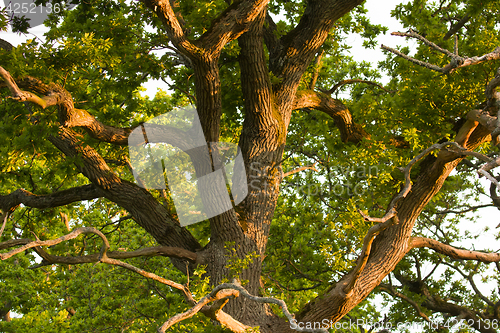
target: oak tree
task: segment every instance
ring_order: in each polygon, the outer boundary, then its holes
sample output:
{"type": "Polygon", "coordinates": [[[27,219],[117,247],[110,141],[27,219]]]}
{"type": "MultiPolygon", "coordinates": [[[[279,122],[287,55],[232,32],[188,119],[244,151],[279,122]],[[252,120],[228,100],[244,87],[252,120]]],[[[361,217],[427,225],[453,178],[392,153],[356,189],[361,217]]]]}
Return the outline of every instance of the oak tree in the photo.
{"type": "MultiPolygon", "coordinates": [[[[409,30],[394,35],[417,41],[416,50],[384,46],[388,56],[378,69],[349,57],[348,33],[360,33],[366,47],[376,47],[376,36],[387,28],[369,23],[361,0],[260,1],[183,1],[143,0],[139,2],[89,0],[49,16],[44,42],[34,39],[15,47],[3,41],[0,45],[1,109],[1,233],[3,331],[161,331],[199,331],[322,332],[335,329],[335,323],[350,323],[344,331],[376,329],[375,323],[386,325],[419,318],[431,324],[424,330],[474,329],[480,332],[497,332],[500,303],[497,291],[485,296],[474,281],[476,275],[496,284],[497,278],[484,272],[487,263],[499,265],[500,254],[459,247],[466,213],[481,207],[465,207],[482,190],[471,170],[476,170],[492,182],[488,205],[499,206],[494,169],[497,159],[500,70],[500,38],[497,20],[500,5],[494,1],[414,1],[397,7],[393,13],[409,30]],[[210,143],[228,141],[239,145],[245,170],[235,170],[233,184],[244,184],[245,199],[228,210],[197,224],[182,227],[169,189],[146,189],[137,182],[129,155],[129,135],[153,118],[191,104],[195,106],[213,165],[195,164],[197,177],[216,169],[218,146],[210,143]],[[170,86],[169,94],[160,90],[152,100],[140,94],[141,86],[149,80],[162,80],[170,86]],[[377,292],[391,296],[393,311],[384,318],[372,298],[377,292]],[[391,82],[381,86],[381,72],[389,76],[391,82]],[[424,276],[423,264],[435,267],[424,276]],[[10,319],[10,310],[21,317],[10,319]]],[[[179,148],[191,140],[170,124],[155,127],[163,141],[179,148]]],[[[215,195],[218,189],[200,181],[199,186],[215,195]]],[[[146,138],[140,145],[155,145],[146,138]]]]}

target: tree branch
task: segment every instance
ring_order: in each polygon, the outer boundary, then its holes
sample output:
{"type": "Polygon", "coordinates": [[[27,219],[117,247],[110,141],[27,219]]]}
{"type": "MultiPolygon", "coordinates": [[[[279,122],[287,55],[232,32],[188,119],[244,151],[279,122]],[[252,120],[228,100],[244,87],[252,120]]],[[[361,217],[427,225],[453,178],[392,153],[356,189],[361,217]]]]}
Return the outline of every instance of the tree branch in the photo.
{"type": "MultiPolygon", "coordinates": [[[[191,317],[202,309],[204,305],[217,300],[225,298],[242,296],[259,303],[272,304],[278,305],[287,319],[292,325],[295,321],[293,315],[289,312],[286,304],[284,301],[270,297],[260,297],[249,294],[247,290],[241,286],[229,283],[224,283],[217,286],[207,295],[200,300],[194,307],[183,313],[177,315],[171,318],[161,326],[161,328],[157,331],[163,333],[174,324],[183,320],[191,317]],[[226,291],[222,293],[221,291],[226,291]]],[[[324,329],[310,329],[297,327],[295,330],[301,332],[316,332],[327,333],[328,331],[324,329]]],[[[236,332],[244,332],[239,330],[233,330],[236,332]]]]}
{"type": "Polygon", "coordinates": [[[358,279],[366,265],[368,261],[371,251],[373,242],[376,236],[382,231],[393,225],[398,223],[399,221],[394,208],[391,208],[386,214],[383,218],[372,218],[365,215],[360,211],[365,220],[372,222],[382,222],[379,224],[375,225],[370,228],[365,236],[363,241],[363,245],[360,256],[358,258],[357,263],[354,269],[350,274],[352,274],[343,291],[347,295],[351,294],[358,279]]]}
{"type": "MultiPolygon", "coordinates": [[[[188,260],[195,263],[199,258],[196,253],[181,248],[164,246],[156,246],[128,252],[116,251],[111,251],[107,252],[108,257],[114,259],[126,259],[138,257],[162,256],[188,260]]],[[[33,249],[43,258],[42,266],[53,264],[78,264],[99,262],[99,254],[94,254],[82,256],[60,256],[52,255],[37,246],[33,249]]],[[[14,246],[31,244],[33,241],[30,239],[15,239],[0,243],[0,250],[6,249],[14,246]]]]}
{"type": "Polygon", "coordinates": [[[355,79],[345,79],[347,80],[342,80],[336,84],[329,90],[327,91],[322,91],[325,93],[330,95],[334,93],[338,89],[342,86],[347,84],[362,83],[368,84],[374,86],[375,86],[389,93],[393,93],[394,92],[387,89],[381,85],[375,82],[367,80],[355,79]]]}
{"type": "Polygon", "coordinates": [[[453,214],[462,214],[467,212],[474,211],[481,208],[491,207],[495,207],[495,205],[493,204],[483,204],[485,205],[481,205],[469,207],[462,210],[453,210],[449,209],[437,212],[434,214],[439,214],[439,215],[452,213],[453,214]]]}
{"type": "Polygon", "coordinates": [[[292,109],[296,110],[297,109],[312,108],[324,112],[334,119],[335,122],[340,131],[342,142],[349,142],[358,143],[364,138],[370,138],[370,135],[363,129],[361,125],[354,123],[352,116],[348,108],[340,101],[332,98],[328,95],[324,93],[311,90],[299,90],[296,94],[292,109]]]}
{"type": "Polygon", "coordinates": [[[409,242],[409,249],[425,247],[430,248],[440,253],[448,256],[454,259],[475,260],[487,263],[494,262],[500,262],[500,253],[490,253],[474,251],[459,249],[449,245],[440,242],[435,240],[423,237],[412,237],[409,242]]]}
{"type": "Polygon", "coordinates": [[[269,0],[246,0],[234,2],[215,19],[209,28],[195,43],[188,40],[168,0],[141,0],[145,5],[150,8],[156,13],[163,23],[172,42],[178,49],[192,60],[200,60],[207,55],[210,58],[217,58],[225,45],[229,42],[239,37],[264,9],[269,0]]]}
{"type": "Polygon", "coordinates": [[[452,26],[451,25],[450,29],[445,35],[443,39],[446,40],[448,39],[461,29],[470,19],[471,18],[469,14],[467,13],[461,20],[452,26]]]}
{"type": "Polygon", "coordinates": [[[13,49],[13,45],[7,41],[3,39],[0,38],[0,48],[5,50],[9,52],[10,51],[13,49]]]}
{"type": "MultiPolygon", "coordinates": [[[[59,135],[48,139],[68,157],[76,158],[81,162],[76,165],[88,179],[103,192],[103,196],[126,209],[134,216],[134,220],[149,233],[162,245],[179,247],[187,250],[194,251],[201,249],[200,245],[187,229],[180,226],[179,222],[174,219],[164,206],[157,201],[148,191],[134,184],[120,178],[112,172],[102,157],[92,148],[84,145],[73,131],[65,128],[60,128],[59,135]]],[[[180,270],[185,269],[184,265],[179,265],[180,270]]]]}
{"type": "Polygon", "coordinates": [[[473,275],[472,271],[469,275],[467,275],[463,272],[459,268],[452,265],[450,263],[444,262],[445,265],[454,269],[462,275],[469,283],[478,297],[484,301],[487,304],[492,307],[495,307],[495,303],[483,295],[477,287],[473,279],[473,275]]]}
{"type": "Polygon", "coordinates": [[[498,319],[486,313],[479,313],[463,306],[443,300],[439,295],[434,295],[429,289],[426,284],[421,281],[412,281],[402,276],[396,276],[396,277],[403,285],[408,287],[411,292],[424,296],[421,305],[430,310],[457,317],[457,319],[466,319],[465,323],[480,332],[485,333],[497,333],[497,330],[485,323],[498,319]]]}
{"type": "Polygon", "coordinates": [[[146,131],[148,135],[130,144],[137,145],[148,143],[163,142],[168,143],[183,150],[187,149],[189,142],[186,142],[187,135],[182,131],[174,127],[164,125],[144,124],[128,128],[122,128],[105,125],[85,110],[74,108],[73,98],[70,93],[60,86],[54,83],[47,85],[38,79],[30,77],[26,77],[17,84],[8,71],[0,66],[0,74],[6,83],[11,92],[13,99],[20,101],[27,101],[38,105],[43,108],[56,105],[59,105],[59,120],[62,125],[69,128],[74,127],[81,127],[85,129],[90,136],[100,141],[120,145],[128,145],[130,135],[134,129],[141,126],[144,134],[146,131]],[[41,98],[33,93],[21,90],[19,86],[36,92],[43,95],[41,98]]]}
{"type": "Polygon", "coordinates": [[[416,311],[418,315],[428,322],[432,322],[431,321],[427,315],[423,312],[418,304],[412,299],[405,295],[401,293],[396,291],[392,285],[381,283],[379,286],[380,290],[381,290],[391,295],[399,298],[405,301],[411,305],[416,311]]]}
{"type": "Polygon", "coordinates": [[[411,29],[408,33],[397,32],[393,32],[392,35],[409,37],[418,39],[430,47],[446,55],[451,58],[451,62],[443,67],[441,67],[422,61],[416,59],[384,45],[381,45],[382,48],[395,54],[411,62],[423,67],[445,74],[451,73],[456,69],[473,65],[492,60],[500,59],[500,47],[498,47],[490,53],[481,56],[471,57],[473,58],[459,56],[447,50],[442,48],[413,31],[411,29]]]}
{"type": "Polygon", "coordinates": [[[279,110],[282,114],[285,122],[288,126],[291,116],[291,111],[290,106],[293,104],[298,87],[303,74],[307,68],[311,63],[328,36],[336,21],[355,7],[361,4],[364,0],[319,0],[306,2],[304,13],[296,27],[287,34],[280,38],[280,42],[275,56],[270,57],[269,68],[279,81],[274,87],[275,97],[276,104],[280,106],[279,110]]]}
{"type": "MultiPolygon", "coordinates": [[[[39,240],[33,241],[30,240],[20,247],[12,250],[6,253],[0,253],[0,259],[3,260],[7,259],[30,248],[34,248],[43,254],[47,252],[40,249],[40,246],[52,246],[77,237],[82,234],[86,234],[90,233],[95,234],[101,238],[103,242],[100,253],[93,256],[84,256],[87,257],[92,257],[97,256],[97,260],[91,262],[100,262],[118,266],[125,268],[147,278],[157,281],[161,283],[182,291],[188,300],[192,300],[192,296],[187,288],[181,284],[160,277],[155,274],[148,272],[129,264],[116,259],[110,258],[108,255],[108,250],[110,246],[109,241],[103,233],[97,229],[90,227],[82,227],[75,230],[68,234],[55,239],[43,241],[39,240]]],[[[22,240],[13,240],[1,243],[0,244],[0,249],[11,247],[17,245],[21,245],[20,241],[24,242],[28,240],[24,239],[22,240]]],[[[153,253],[156,252],[149,249],[145,249],[143,253],[153,253]]],[[[117,254],[117,256],[127,256],[127,254],[117,254]]],[[[49,256],[49,258],[58,258],[58,256],[49,256]]],[[[176,252],[180,249],[173,250],[168,252],[176,252]]]]}
{"type": "Polygon", "coordinates": [[[21,204],[29,207],[42,209],[63,206],[77,201],[90,200],[101,197],[103,196],[102,192],[95,186],[91,184],[56,192],[46,195],[37,195],[23,189],[19,189],[7,195],[0,195],[0,209],[4,212],[9,211],[21,204]]]}
{"type": "Polygon", "coordinates": [[[187,39],[181,25],[178,20],[171,6],[170,1],[166,0],[142,0],[143,3],[155,13],[159,17],[167,31],[168,36],[174,45],[185,55],[189,58],[192,59],[194,55],[202,53],[202,50],[187,39]]]}
{"type": "Polygon", "coordinates": [[[304,170],[312,170],[318,172],[318,171],[315,166],[317,164],[315,163],[312,165],[299,167],[295,169],[290,171],[283,174],[283,178],[287,177],[293,174],[300,172],[304,170]]]}

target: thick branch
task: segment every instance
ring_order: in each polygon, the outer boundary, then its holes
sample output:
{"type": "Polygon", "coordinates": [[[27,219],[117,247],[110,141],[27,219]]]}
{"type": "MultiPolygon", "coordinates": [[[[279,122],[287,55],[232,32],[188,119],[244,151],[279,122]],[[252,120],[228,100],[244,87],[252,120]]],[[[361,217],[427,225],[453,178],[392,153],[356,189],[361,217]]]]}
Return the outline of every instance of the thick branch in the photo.
{"type": "Polygon", "coordinates": [[[425,247],[430,248],[440,253],[448,256],[455,259],[476,260],[487,263],[494,262],[500,262],[500,253],[489,253],[459,249],[449,245],[440,242],[435,240],[423,237],[411,237],[409,244],[409,249],[425,247]]]}
{"type": "Polygon", "coordinates": [[[355,7],[361,4],[364,0],[321,0],[306,2],[306,7],[298,25],[286,35],[280,39],[279,53],[276,56],[270,57],[270,70],[281,81],[275,86],[276,104],[280,106],[280,112],[282,112],[286,124],[288,125],[291,115],[291,107],[294,101],[296,92],[303,74],[307,68],[311,63],[328,36],[336,21],[355,7]]]}
{"type": "Polygon", "coordinates": [[[149,192],[132,183],[121,179],[113,173],[100,155],[92,148],[83,144],[78,138],[74,132],[65,128],[60,128],[59,136],[48,138],[52,143],[68,157],[76,158],[81,162],[77,165],[81,171],[92,183],[103,191],[103,196],[114,202],[127,210],[134,216],[134,220],[156,239],[161,245],[165,245],[178,247],[193,251],[200,249],[201,247],[187,229],[181,227],[179,223],[171,216],[164,206],[159,203],[149,192]]]}
{"type": "MultiPolygon", "coordinates": [[[[396,265],[407,252],[413,226],[416,219],[429,201],[439,190],[447,176],[460,161],[461,154],[456,152],[447,152],[452,155],[443,158],[438,153],[438,158],[432,163],[422,169],[420,175],[412,186],[409,177],[409,166],[407,166],[408,175],[405,186],[393,199],[389,207],[394,207],[397,211],[399,222],[381,231],[373,241],[368,259],[362,270],[357,268],[345,276],[323,295],[315,299],[303,308],[298,317],[302,322],[315,322],[327,318],[335,322],[339,320],[361,300],[367,296],[372,289],[381,283],[382,279],[393,270],[396,265]],[[355,280],[351,293],[345,293],[346,288],[355,280]],[[360,274],[356,274],[357,270],[360,274]]],[[[469,149],[475,148],[488,137],[488,133],[482,126],[478,126],[469,137],[467,141],[469,149]]],[[[434,149],[440,149],[450,146],[459,146],[455,143],[446,143],[439,145],[435,145],[418,156],[413,160],[412,164],[434,149]]],[[[358,262],[358,268],[363,263],[358,262]]]]}
{"type": "Polygon", "coordinates": [[[265,9],[269,0],[243,0],[241,1],[234,1],[232,5],[231,5],[213,21],[211,27],[200,37],[199,41],[211,54],[218,55],[226,43],[236,39],[243,34],[265,9]]]}
{"type": "Polygon", "coordinates": [[[299,90],[296,95],[292,109],[312,108],[324,112],[333,118],[340,131],[342,142],[351,142],[355,143],[359,142],[364,138],[369,138],[370,136],[362,127],[361,125],[354,123],[350,112],[344,104],[338,100],[332,98],[327,94],[310,90],[299,90]]]}
{"type": "Polygon", "coordinates": [[[181,25],[178,20],[171,5],[170,1],[166,0],[142,0],[143,3],[154,12],[159,17],[166,29],[169,37],[172,42],[180,51],[191,59],[197,54],[200,54],[202,50],[187,39],[181,25]]]}
{"type": "Polygon", "coordinates": [[[21,102],[25,102],[25,101],[34,103],[44,108],[51,105],[55,105],[56,101],[54,98],[49,97],[41,98],[36,95],[26,91],[21,90],[18,86],[15,81],[10,74],[10,73],[0,66],[0,75],[9,89],[12,95],[11,99],[17,100],[21,102]]]}
{"type": "Polygon", "coordinates": [[[347,283],[343,291],[347,296],[352,292],[355,285],[358,279],[366,265],[368,261],[371,251],[373,242],[376,236],[382,231],[393,225],[398,223],[398,219],[395,211],[392,207],[391,209],[384,217],[380,219],[376,218],[372,218],[362,214],[365,220],[373,222],[382,222],[379,224],[375,225],[370,228],[364,238],[363,242],[363,246],[359,257],[356,265],[354,269],[351,273],[352,275],[350,279],[347,283]]]}
{"type": "Polygon", "coordinates": [[[264,9],[269,0],[248,0],[234,2],[215,19],[213,21],[211,26],[196,42],[192,42],[187,39],[181,26],[168,0],[143,0],[147,7],[151,8],[158,16],[162,21],[173,44],[192,60],[200,60],[207,55],[210,58],[217,58],[225,45],[229,42],[239,37],[264,9]]]}
{"type": "MultiPolygon", "coordinates": [[[[59,120],[61,124],[66,127],[81,127],[85,129],[90,136],[100,141],[106,142],[118,145],[125,145],[129,144],[128,138],[131,133],[137,126],[129,128],[122,128],[105,125],[85,110],[75,108],[71,94],[59,85],[53,84],[47,85],[36,78],[28,77],[22,80],[17,84],[8,71],[0,67],[0,74],[3,78],[11,92],[13,99],[20,101],[26,101],[34,103],[43,108],[56,105],[59,105],[59,120]],[[40,97],[30,92],[21,90],[19,86],[37,93],[44,96],[40,97]]],[[[146,143],[165,142],[185,150],[189,143],[185,141],[187,137],[184,132],[174,127],[162,125],[148,124],[141,124],[144,133],[146,131],[144,127],[147,127],[147,135],[138,142],[132,143],[137,145],[146,143]]]]}
{"type": "Polygon", "coordinates": [[[61,191],[46,195],[37,195],[23,189],[19,189],[7,195],[0,195],[0,209],[5,212],[10,210],[20,204],[30,207],[43,209],[44,208],[49,208],[63,206],[77,201],[90,200],[104,196],[95,185],[85,185],[83,186],[77,187],[61,191]]]}

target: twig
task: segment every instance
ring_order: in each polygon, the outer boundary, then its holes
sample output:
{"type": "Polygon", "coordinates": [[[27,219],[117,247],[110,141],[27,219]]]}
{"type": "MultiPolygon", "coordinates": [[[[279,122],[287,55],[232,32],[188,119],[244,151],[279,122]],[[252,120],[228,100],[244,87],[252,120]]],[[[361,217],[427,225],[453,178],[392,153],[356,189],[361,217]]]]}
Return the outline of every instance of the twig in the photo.
{"type": "Polygon", "coordinates": [[[444,262],[444,264],[454,269],[466,279],[467,279],[477,296],[490,306],[493,307],[495,306],[494,302],[493,302],[482,294],[477,287],[472,277],[473,277],[472,273],[468,275],[467,275],[461,270],[459,268],[452,265],[450,263],[444,262]]]}
{"type": "Polygon", "coordinates": [[[437,212],[435,214],[441,215],[442,214],[450,214],[448,213],[455,214],[461,214],[472,211],[482,208],[491,207],[495,207],[495,205],[493,204],[483,204],[485,205],[480,205],[466,208],[462,210],[453,210],[449,209],[437,212]]]}
{"type": "Polygon", "coordinates": [[[391,35],[396,36],[408,37],[415,38],[419,40],[430,47],[446,55],[452,59],[456,57],[456,55],[447,50],[442,48],[434,43],[428,40],[424,37],[414,31],[410,29],[407,33],[401,32],[395,32],[391,33],[391,35]]]}

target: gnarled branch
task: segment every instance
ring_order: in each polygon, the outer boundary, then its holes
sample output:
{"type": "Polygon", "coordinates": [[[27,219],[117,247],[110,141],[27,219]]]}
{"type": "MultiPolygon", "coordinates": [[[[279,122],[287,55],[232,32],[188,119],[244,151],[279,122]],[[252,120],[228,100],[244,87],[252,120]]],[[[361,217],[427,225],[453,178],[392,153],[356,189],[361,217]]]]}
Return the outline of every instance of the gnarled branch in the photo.
{"type": "Polygon", "coordinates": [[[107,125],[99,121],[86,110],[75,108],[71,94],[59,85],[53,83],[48,85],[37,79],[32,77],[26,77],[17,84],[8,71],[0,66],[0,73],[15,100],[31,102],[38,105],[43,108],[56,105],[59,105],[59,120],[61,125],[69,128],[74,127],[81,127],[85,129],[90,136],[100,141],[120,145],[125,145],[129,144],[129,136],[136,127],[142,126],[145,133],[144,126],[147,126],[147,132],[148,136],[132,144],[156,143],[160,138],[162,142],[167,143],[184,150],[188,147],[187,137],[184,132],[174,127],[164,125],[144,124],[128,128],[120,128],[107,125]],[[19,87],[28,89],[44,96],[40,97],[28,91],[21,90],[19,87]]]}
{"type": "MultiPolygon", "coordinates": [[[[237,297],[242,296],[256,302],[262,303],[279,305],[283,313],[292,326],[295,321],[294,317],[288,310],[286,303],[283,301],[275,298],[254,296],[248,293],[246,289],[239,285],[228,283],[224,283],[217,286],[207,295],[200,300],[194,307],[183,313],[177,315],[171,318],[161,326],[162,327],[157,331],[163,333],[174,324],[178,322],[191,317],[202,309],[204,305],[217,300],[230,297],[237,297]]],[[[327,333],[327,329],[311,329],[298,327],[294,330],[301,332],[316,332],[327,333]]],[[[239,330],[235,330],[235,332],[244,332],[239,330]]]]}
{"type": "Polygon", "coordinates": [[[312,108],[324,112],[334,119],[335,122],[340,131],[342,142],[351,142],[355,143],[359,142],[364,138],[370,138],[370,135],[363,129],[361,125],[354,123],[352,116],[348,108],[340,101],[332,98],[327,94],[310,90],[299,90],[296,95],[293,106],[293,110],[307,108],[312,108]]]}

